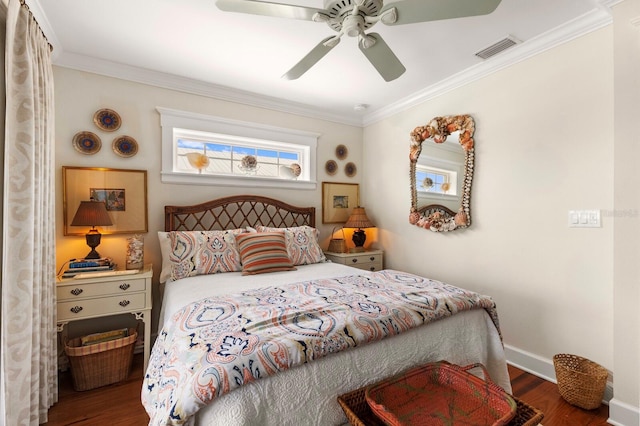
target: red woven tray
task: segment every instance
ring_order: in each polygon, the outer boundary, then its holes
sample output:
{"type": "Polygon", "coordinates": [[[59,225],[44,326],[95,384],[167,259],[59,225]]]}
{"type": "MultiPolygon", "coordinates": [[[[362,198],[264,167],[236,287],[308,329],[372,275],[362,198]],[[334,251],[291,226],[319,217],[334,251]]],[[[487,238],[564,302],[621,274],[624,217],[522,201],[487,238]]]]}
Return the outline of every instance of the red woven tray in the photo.
{"type": "Polygon", "coordinates": [[[517,408],[516,401],[501,388],[491,381],[485,368],[480,364],[473,364],[462,368],[444,361],[440,361],[409,370],[398,376],[392,377],[366,389],[365,398],[373,413],[390,426],[421,425],[429,426],[450,425],[499,426],[507,425],[516,414],[517,408]],[[480,366],[487,380],[483,380],[467,371],[480,366]]]}

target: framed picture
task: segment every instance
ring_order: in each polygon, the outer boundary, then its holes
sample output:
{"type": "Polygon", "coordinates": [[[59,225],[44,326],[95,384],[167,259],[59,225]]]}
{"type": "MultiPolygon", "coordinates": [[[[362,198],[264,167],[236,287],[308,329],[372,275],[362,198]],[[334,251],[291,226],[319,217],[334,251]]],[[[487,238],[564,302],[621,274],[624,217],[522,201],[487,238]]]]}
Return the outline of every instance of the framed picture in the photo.
{"type": "Polygon", "coordinates": [[[344,183],[322,182],[322,205],[323,209],[322,216],[322,223],[345,223],[348,219],[354,207],[359,205],[359,184],[344,183]]]}
{"type": "Polygon", "coordinates": [[[81,201],[87,201],[92,199],[105,202],[107,210],[113,225],[100,227],[100,233],[105,234],[125,234],[144,233],[148,232],[147,211],[147,174],[146,170],[75,167],[63,166],[63,203],[64,235],[73,236],[84,236],[89,229],[85,227],[75,226],[70,225],[81,201]]]}

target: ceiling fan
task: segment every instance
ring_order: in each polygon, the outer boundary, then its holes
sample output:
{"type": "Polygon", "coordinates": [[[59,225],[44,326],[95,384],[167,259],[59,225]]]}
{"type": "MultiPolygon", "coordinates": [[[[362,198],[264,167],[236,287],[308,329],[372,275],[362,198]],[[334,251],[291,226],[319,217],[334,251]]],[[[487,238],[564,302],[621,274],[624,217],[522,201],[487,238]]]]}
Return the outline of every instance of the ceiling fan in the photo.
{"type": "Polygon", "coordinates": [[[488,14],[497,8],[501,0],[401,0],[385,4],[384,0],[324,0],[324,9],[320,9],[295,5],[249,0],[216,0],[216,6],[223,11],[323,22],[338,33],[323,40],[282,77],[291,80],[299,78],[338,44],[342,36],[358,37],[358,47],[386,81],[391,81],[402,75],[407,70],[378,33],[364,33],[378,22],[388,25],[399,25],[488,14]]]}

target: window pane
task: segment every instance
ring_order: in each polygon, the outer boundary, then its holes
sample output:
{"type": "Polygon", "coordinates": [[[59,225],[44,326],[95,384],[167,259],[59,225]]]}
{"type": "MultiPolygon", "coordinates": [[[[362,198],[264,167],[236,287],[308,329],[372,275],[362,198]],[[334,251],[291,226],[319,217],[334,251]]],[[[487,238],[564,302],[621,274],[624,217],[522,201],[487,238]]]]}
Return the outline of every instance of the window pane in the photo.
{"type": "MultiPolygon", "coordinates": [[[[293,163],[303,164],[303,146],[298,153],[289,149],[268,148],[263,146],[257,140],[254,147],[250,143],[239,144],[234,140],[227,144],[216,141],[221,135],[211,135],[210,140],[206,139],[207,134],[199,133],[197,138],[176,137],[176,167],[178,171],[197,174],[230,175],[287,179],[299,178],[294,176],[290,168],[293,163]],[[256,168],[246,167],[242,161],[248,156],[253,156],[257,161],[256,168]],[[197,163],[198,157],[189,159],[189,154],[194,153],[204,155],[209,160],[207,165],[205,160],[197,163]],[[200,169],[196,165],[200,163],[200,169]],[[197,139],[202,136],[202,140],[197,139]],[[203,162],[207,166],[202,166],[203,162]]],[[[272,141],[263,145],[279,145],[272,141]]]]}

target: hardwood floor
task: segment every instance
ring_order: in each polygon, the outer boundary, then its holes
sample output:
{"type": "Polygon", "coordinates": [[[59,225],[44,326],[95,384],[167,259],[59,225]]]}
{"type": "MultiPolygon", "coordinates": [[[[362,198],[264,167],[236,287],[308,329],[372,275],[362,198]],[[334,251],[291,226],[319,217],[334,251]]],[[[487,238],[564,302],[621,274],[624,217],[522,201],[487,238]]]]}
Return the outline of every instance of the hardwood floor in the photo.
{"type": "MultiPolygon", "coordinates": [[[[59,401],[49,412],[49,421],[46,426],[130,426],[147,425],[149,419],[140,401],[143,363],[141,355],[136,355],[131,375],[125,382],[79,393],[73,390],[69,372],[60,373],[59,401]]],[[[608,406],[602,405],[599,409],[588,411],[573,406],[565,402],[559,394],[556,385],[509,365],[509,371],[514,395],[544,413],[543,426],[607,426],[608,406]]]]}
{"type": "Polygon", "coordinates": [[[586,410],[570,405],[560,396],[556,384],[552,383],[509,365],[509,370],[512,386],[513,395],[544,413],[544,418],[541,423],[545,426],[603,426],[608,424],[607,420],[609,413],[608,406],[602,404],[597,410],[586,410]]]}
{"type": "Polygon", "coordinates": [[[135,426],[148,424],[149,418],[141,403],[140,395],[143,375],[143,360],[141,354],[136,354],[134,358],[132,370],[128,379],[124,382],[82,392],[77,392],[73,390],[71,377],[69,371],[59,374],[59,402],[52,407],[49,411],[47,426],[60,426],[64,425],[83,426],[135,426]]]}

